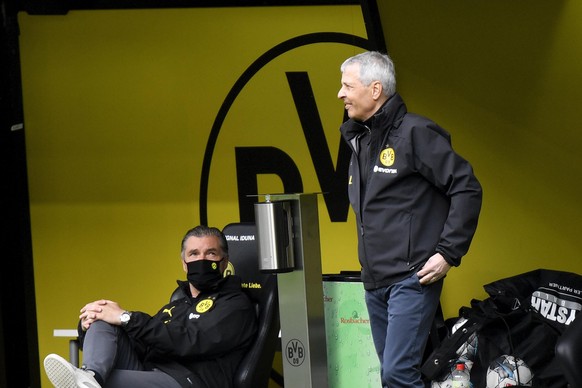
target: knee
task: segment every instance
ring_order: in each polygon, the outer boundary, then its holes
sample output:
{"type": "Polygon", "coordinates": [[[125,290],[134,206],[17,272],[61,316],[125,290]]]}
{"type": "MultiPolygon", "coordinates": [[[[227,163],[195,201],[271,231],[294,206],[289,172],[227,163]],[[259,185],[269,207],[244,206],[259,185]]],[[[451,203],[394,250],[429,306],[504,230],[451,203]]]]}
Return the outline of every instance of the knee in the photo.
{"type": "Polygon", "coordinates": [[[383,369],[382,372],[381,381],[382,379],[382,385],[385,386],[389,387],[394,385],[395,378],[393,369],[383,369]]]}
{"type": "Polygon", "coordinates": [[[117,333],[118,328],[119,327],[108,323],[104,321],[99,320],[92,323],[86,332],[86,335],[94,335],[98,333],[117,333]]]}
{"type": "Polygon", "coordinates": [[[381,375],[383,385],[390,387],[416,387],[420,386],[422,380],[422,376],[419,368],[405,361],[403,361],[390,364],[391,363],[385,363],[382,368],[381,375]]]}
{"type": "Polygon", "coordinates": [[[399,370],[397,366],[391,365],[385,365],[382,371],[382,381],[383,385],[390,387],[395,386],[400,386],[403,379],[403,375],[406,371],[399,370]]]}
{"type": "Polygon", "coordinates": [[[89,328],[88,330],[95,329],[95,330],[100,329],[113,328],[114,326],[104,321],[98,320],[94,322],[93,322],[89,328]]]}

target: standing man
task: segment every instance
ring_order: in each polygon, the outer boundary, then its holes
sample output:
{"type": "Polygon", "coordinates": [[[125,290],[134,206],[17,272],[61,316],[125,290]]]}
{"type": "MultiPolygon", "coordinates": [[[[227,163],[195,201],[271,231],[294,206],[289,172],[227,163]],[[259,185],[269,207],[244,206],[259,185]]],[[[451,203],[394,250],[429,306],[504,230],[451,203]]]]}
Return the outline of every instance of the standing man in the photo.
{"type": "Polygon", "coordinates": [[[408,112],[405,103],[397,92],[394,66],[390,56],[376,52],[366,52],[347,59],[341,66],[342,78],[338,96],[344,103],[349,119],[340,128],[341,134],[352,150],[349,172],[348,192],[351,205],[355,213],[358,230],[358,252],[374,344],[381,364],[381,377],[383,386],[393,388],[423,388],[420,370],[424,349],[439,301],[445,275],[452,266],[458,266],[466,253],[476,229],[482,198],[482,191],[470,164],[453,150],[449,134],[431,120],[408,112]]]}
{"type": "MultiPolygon", "coordinates": [[[[83,343],[83,368],[77,368],[58,355],[50,354],[44,360],[45,371],[56,388],[129,388],[232,387],[234,374],[249,345],[254,339],[257,326],[255,309],[250,300],[242,291],[240,278],[233,275],[222,277],[228,263],[228,246],[224,234],[215,227],[197,226],[186,233],[181,244],[182,266],[187,275],[188,281],[179,281],[180,297],[164,306],[153,316],[137,311],[126,311],[118,303],[108,300],[100,300],[87,304],[81,309],[80,330],[83,343]]],[[[135,287],[144,287],[138,282],[135,287]]]]}

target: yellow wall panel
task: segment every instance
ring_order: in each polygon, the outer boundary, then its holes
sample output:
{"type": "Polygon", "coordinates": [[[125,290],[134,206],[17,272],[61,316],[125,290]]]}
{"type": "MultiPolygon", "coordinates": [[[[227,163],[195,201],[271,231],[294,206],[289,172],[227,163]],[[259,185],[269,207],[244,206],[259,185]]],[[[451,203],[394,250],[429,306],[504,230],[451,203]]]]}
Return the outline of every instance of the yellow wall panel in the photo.
{"type": "MultiPolygon", "coordinates": [[[[77,11],[64,16],[41,16],[19,15],[23,82],[40,357],[52,352],[67,355],[67,340],[52,338],[53,329],[75,327],[79,310],[88,301],[109,297],[128,309],[155,312],[169,297],[177,278],[184,278],[179,259],[180,239],[186,230],[200,222],[200,186],[202,165],[210,133],[221,107],[240,76],[261,56],[283,43],[303,35],[319,33],[340,33],[365,38],[365,30],[359,6],[337,6],[329,7],[271,7],[104,11],[77,11]]],[[[305,191],[320,191],[285,72],[306,72],[309,76],[334,164],[340,140],[338,129],[343,117],[343,106],[336,96],[340,78],[339,66],[343,59],[362,50],[347,43],[315,42],[285,49],[257,70],[240,91],[230,107],[218,134],[209,172],[207,214],[209,224],[221,227],[239,220],[234,147],[272,146],[289,155],[300,171],[305,191]]],[[[322,199],[320,211],[325,272],[358,268],[353,221],[332,224],[322,199]],[[337,234],[350,237],[341,246],[337,244],[337,234]]],[[[259,192],[282,192],[281,178],[274,174],[258,176],[259,192]]]]}
{"type": "Polygon", "coordinates": [[[579,119],[582,96],[582,78],[579,71],[582,32],[577,21],[582,15],[580,4],[570,1],[492,1],[470,2],[453,0],[444,2],[408,1],[378,1],[387,44],[395,62],[400,90],[412,111],[431,117],[451,132],[454,145],[461,154],[471,161],[484,188],[484,202],[479,226],[471,249],[460,268],[452,271],[445,285],[443,300],[446,315],[456,315],[459,306],[468,305],[472,297],[486,297],[481,286],[494,280],[539,268],[545,268],[582,273],[582,263],[579,259],[580,220],[582,216],[578,179],[582,174],[579,151],[582,147],[579,119]]]}
{"type": "MultiPolygon", "coordinates": [[[[52,338],[52,329],[75,327],[78,311],[86,302],[102,297],[116,299],[126,308],[153,312],[167,299],[176,279],[183,276],[179,263],[179,241],[186,229],[200,222],[200,186],[206,145],[222,105],[237,81],[257,59],[285,41],[308,34],[330,32],[366,37],[361,11],[355,6],[325,7],[267,7],[72,12],[65,16],[20,16],[22,68],[40,356],[53,352],[67,354],[66,340],[52,338]]],[[[547,268],[582,273],[582,262],[577,258],[582,215],[577,179],[582,175],[579,107],[582,102],[582,78],[579,74],[582,6],[572,1],[549,2],[538,0],[468,2],[459,0],[432,3],[418,0],[378,1],[386,42],[395,61],[399,89],[412,111],[432,118],[451,133],[455,148],[472,163],[484,189],[484,206],[474,242],[461,267],[449,272],[442,300],[447,317],[474,298],[482,298],[484,283],[537,268],[547,268]]],[[[338,129],[344,115],[336,96],[340,79],[339,66],[343,59],[364,50],[344,42],[319,42],[294,47],[268,60],[249,78],[229,106],[217,136],[209,170],[207,214],[209,223],[221,227],[238,219],[235,147],[275,147],[289,156],[299,170],[305,192],[322,192],[286,76],[288,72],[307,72],[327,143],[328,152],[335,166],[340,139],[338,129]]],[[[319,202],[323,271],[357,270],[355,223],[350,209],[345,222],[332,222],[323,198],[319,202]]],[[[284,184],[275,173],[258,176],[258,192],[281,192],[284,184]]]]}

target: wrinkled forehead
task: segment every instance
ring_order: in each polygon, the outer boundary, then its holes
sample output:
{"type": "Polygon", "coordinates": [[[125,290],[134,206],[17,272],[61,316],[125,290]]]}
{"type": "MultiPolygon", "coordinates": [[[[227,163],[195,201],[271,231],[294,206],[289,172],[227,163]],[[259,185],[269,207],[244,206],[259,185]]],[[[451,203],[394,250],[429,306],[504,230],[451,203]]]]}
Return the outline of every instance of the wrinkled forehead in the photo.
{"type": "Polygon", "coordinates": [[[342,83],[353,84],[361,84],[360,68],[359,64],[355,64],[349,66],[345,68],[343,73],[342,74],[342,83]]]}
{"type": "Polygon", "coordinates": [[[360,63],[356,62],[352,63],[350,63],[345,66],[343,70],[343,74],[348,74],[352,75],[359,76],[360,72],[360,67],[361,69],[360,63]]]}

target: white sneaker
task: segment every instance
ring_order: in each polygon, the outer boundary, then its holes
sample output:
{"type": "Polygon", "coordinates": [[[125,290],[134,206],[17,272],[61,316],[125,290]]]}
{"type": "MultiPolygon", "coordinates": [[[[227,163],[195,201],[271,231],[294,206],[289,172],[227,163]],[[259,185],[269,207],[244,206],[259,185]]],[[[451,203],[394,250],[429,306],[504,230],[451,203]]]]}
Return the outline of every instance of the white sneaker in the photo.
{"type": "Polygon", "coordinates": [[[60,356],[55,354],[49,354],[44,360],[44,367],[47,375],[52,384],[57,388],[101,388],[101,385],[95,380],[94,375],[90,372],[76,367],[60,356]]]}

